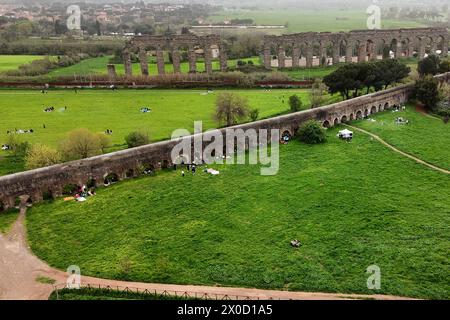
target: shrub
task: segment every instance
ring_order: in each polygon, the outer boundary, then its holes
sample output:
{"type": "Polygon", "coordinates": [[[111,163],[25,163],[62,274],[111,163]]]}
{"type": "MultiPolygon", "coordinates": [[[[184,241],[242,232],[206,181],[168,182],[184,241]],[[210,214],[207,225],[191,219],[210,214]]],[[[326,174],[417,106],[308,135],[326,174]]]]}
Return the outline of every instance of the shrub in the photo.
{"type": "Polygon", "coordinates": [[[298,134],[300,141],[304,142],[308,144],[318,144],[326,142],[326,134],[325,130],[321,125],[319,122],[312,120],[303,124],[299,129],[298,134]]]}
{"type": "Polygon", "coordinates": [[[62,158],[60,153],[56,150],[41,144],[37,144],[32,146],[30,150],[28,151],[25,160],[27,170],[28,169],[33,169],[50,166],[55,164],[60,163],[62,158]]]}
{"type": "Polygon", "coordinates": [[[253,122],[257,120],[259,116],[259,109],[251,109],[249,113],[249,117],[253,122]]]}
{"type": "Polygon", "coordinates": [[[105,148],[110,144],[110,139],[103,134],[99,133],[94,133],[85,128],[81,128],[72,131],[67,134],[66,138],[61,142],[60,147],[61,152],[64,156],[65,160],[71,160],[87,158],[93,156],[98,155],[103,153],[105,148]]]}
{"type": "Polygon", "coordinates": [[[297,95],[293,95],[289,97],[289,103],[291,112],[296,112],[300,111],[302,106],[302,102],[298,96],[297,95]]]}
{"type": "Polygon", "coordinates": [[[75,194],[76,191],[77,193],[78,187],[76,184],[68,184],[64,186],[62,191],[63,193],[63,195],[71,195],[75,194]]]}
{"type": "Polygon", "coordinates": [[[149,144],[150,142],[149,134],[147,132],[141,131],[134,131],[125,137],[126,145],[127,143],[128,148],[132,148],[140,146],[149,144]]]}

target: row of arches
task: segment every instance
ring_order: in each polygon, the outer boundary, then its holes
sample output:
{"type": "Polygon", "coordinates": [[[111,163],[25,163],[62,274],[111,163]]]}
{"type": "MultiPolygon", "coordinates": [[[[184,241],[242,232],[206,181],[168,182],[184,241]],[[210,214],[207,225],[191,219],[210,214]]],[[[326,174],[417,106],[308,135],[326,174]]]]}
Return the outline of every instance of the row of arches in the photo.
{"type": "MultiPolygon", "coordinates": [[[[329,128],[333,126],[336,126],[342,123],[347,123],[351,121],[366,118],[370,115],[379,112],[390,109],[391,107],[387,101],[385,104],[380,104],[377,106],[367,107],[362,110],[358,110],[349,114],[345,114],[339,117],[333,117],[335,118],[325,120],[322,124],[324,128],[329,128]]],[[[395,107],[398,106],[394,104],[391,106],[395,107]]]]}
{"type": "Polygon", "coordinates": [[[144,77],[149,75],[149,68],[148,64],[149,58],[156,61],[157,70],[159,75],[166,74],[166,64],[169,63],[173,65],[173,73],[177,74],[181,73],[181,64],[184,60],[189,62],[189,72],[193,73],[197,72],[197,62],[200,57],[203,58],[206,73],[212,73],[213,69],[213,59],[219,59],[220,71],[227,71],[227,58],[225,49],[222,45],[208,44],[201,45],[184,45],[174,46],[167,49],[161,46],[149,45],[143,45],[139,47],[129,47],[124,50],[123,55],[126,76],[132,76],[133,72],[131,54],[135,54],[139,57],[139,61],[141,69],[141,73],[144,77]]]}
{"type": "Polygon", "coordinates": [[[448,38],[442,35],[432,36],[417,36],[413,35],[410,37],[381,37],[358,39],[326,39],[317,41],[313,40],[307,41],[284,38],[283,36],[266,40],[264,50],[264,63],[266,68],[284,68],[309,67],[321,65],[329,65],[344,62],[360,62],[373,60],[393,58],[412,57],[416,56],[421,59],[430,54],[448,55],[448,38]]]}

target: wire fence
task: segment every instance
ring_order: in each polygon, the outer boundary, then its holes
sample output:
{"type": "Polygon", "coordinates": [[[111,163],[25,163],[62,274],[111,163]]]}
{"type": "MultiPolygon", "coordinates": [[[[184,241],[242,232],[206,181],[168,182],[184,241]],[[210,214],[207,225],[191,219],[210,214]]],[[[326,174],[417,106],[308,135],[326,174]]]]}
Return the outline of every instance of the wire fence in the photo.
{"type": "MultiPolygon", "coordinates": [[[[190,291],[168,290],[148,289],[129,286],[115,286],[84,283],[80,285],[79,289],[83,289],[88,291],[93,290],[91,291],[102,290],[108,292],[116,292],[126,294],[133,294],[146,295],[158,298],[170,298],[192,300],[282,300],[271,297],[266,297],[262,298],[258,296],[244,295],[233,295],[221,293],[211,293],[199,291],[190,291]]],[[[59,291],[67,289],[76,291],[77,289],[71,289],[65,284],[52,285],[58,301],[59,299],[59,291]]]]}

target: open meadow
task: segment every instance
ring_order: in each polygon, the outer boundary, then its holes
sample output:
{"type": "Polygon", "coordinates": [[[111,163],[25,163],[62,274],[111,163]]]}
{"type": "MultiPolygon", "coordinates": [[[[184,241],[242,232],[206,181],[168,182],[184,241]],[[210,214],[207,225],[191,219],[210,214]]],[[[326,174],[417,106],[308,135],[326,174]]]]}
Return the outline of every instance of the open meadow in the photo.
{"type": "Polygon", "coordinates": [[[44,56],[32,55],[0,55],[0,73],[12,70],[18,69],[18,67],[24,64],[27,64],[32,62],[32,61],[44,58],[44,56]]]}
{"type": "MultiPolygon", "coordinates": [[[[124,137],[133,131],[144,130],[148,132],[152,142],[169,139],[173,131],[181,128],[193,131],[194,121],[203,121],[203,130],[216,128],[221,125],[213,118],[217,94],[221,92],[233,92],[248,98],[250,107],[259,109],[259,119],[289,112],[288,97],[296,93],[302,99],[304,109],[310,108],[308,90],[302,89],[270,90],[258,89],[254,90],[218,90],[208,94],[206,90],[121,90],[114,92],[110,90],[79,90],[77,94],[72,90],[52,90],[43,95],[39,90],[0,90],[0,108],[2,115],[0,123],[0,145],[8,142],[8,131],[33,129],[34,133],[16,135],[20,141],[45,144],[56,148],[60,140],[64,138],[66,133],[78,128],[86,128],[96,132],[104,132],[109,129],[113,131],[111,138],[112,146],[108,151],[120,150],[126,147],[124,137]],[[139,111],[143,107],[149,107],[152,111],[146,114],[139,111]],[[55,108],[54,112],[44,112],[44,109],[51,106],[55,108]]],[[[23,170],[23,163],[18,159],[10,157],[8,152],[0,151],[0,176],[23,170]]],[[[329,97],[330,102],[340,97],[329,97]]]]}
{"type": "MultiPolygon", "coordinates": [[[[336,138],[337,128],[328,130],[328,142],[322,145],[306,145],[295,140],[280,148],[280,172],[274,176],[260,176],[259,166],[239,165],[234,166],[212,165],[221,172],[219,176],[211,176],[200,171],[182,178],[180,171],[167,170],[159,172],[154,176],[121,182],[108,188],[99,189],[98,194],[84,203],[57,201],[34,206],[26,218],[30,244],[34,252],[52,266],[63,269],[72,264],[80,266],[83,274],[114,279],[183,284],[200,284],[346,293],[371,293],[366,286],[366,267],[376,264],[381,268],[383,287],[378,293],[425,298],[450,298],[448,254],[449,249],[450,177],[430,169],[395,153],[367,135],[358,132],[350,144],[336,138]],[[288,244],[293,239],[299,239],[302,245],[298,250],[288,244]]],[[[420,139],[420,126],[411,138],[420,139]]],[[[448,127],[437,127],[441,134],[448,127]]]]}
{"type": "MultiPolygon", "coordinates": [[[[275,33],[295,33],[315,31],[316,32],[333,32],[357,30],[367,29],[367,18],[368,16],[364,10],[305,10],[293,8],[285,9],[280,8],[271,10],[267,9],[262,9],[246,10],[242,9],[221,11],[212,16],[208,17],[208,22],[220,23],[226,20],[237,19],[253,19],[255,24],[260,25],[285,26],[285,29],[277,29],[275,33]]],[[[412,21],[406,21],[395,19],[381,19],[382,29],[423,27],[424,25],[418,22],[412,21]]],[[[271,34],[271,29],[266,31],[271,34]]]]}

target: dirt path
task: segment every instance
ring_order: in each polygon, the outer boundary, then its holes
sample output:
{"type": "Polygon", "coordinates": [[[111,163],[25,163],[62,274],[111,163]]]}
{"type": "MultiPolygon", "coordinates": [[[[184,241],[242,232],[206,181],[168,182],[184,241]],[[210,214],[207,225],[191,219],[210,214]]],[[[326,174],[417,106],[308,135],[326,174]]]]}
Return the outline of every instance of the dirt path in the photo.
{"type": "Polygon", "coordinates": [[[436,166],[429,163],[414,156],[400,150],[396,148],[392,145],[380,138],[379,136],[360,128],[346,124],[345,125],[345,126],[364,133],[372,137],[381,143],[395,152],[413,160],[418,163],[426,166],[432,169],[440,172],[446,174],[450,174],[450,171],[436,166]]]}
{"type": "MultiPolygon", "coordinates": [[[[0,235],[0,299],[20,300],[37,299],[47,299],[53,290],[53,286],[39,283],[35,280],[39,276],[44,276],[55,280],[59,288],[64,287],[67,279],[67,273],[52,268],[34,256],[27,245],[26,232],[24,225],[26,210],[23,206],[18,219],[7,236],[0,235]]],[[[82,276],[81,281],[82,286],[107,287],[123,289],[127,288],[134,290],[154,292],[161,294],[165,293],[171,295],[177,294],[179,296],[186,292],[192,297],[201,297],[205,296],[214,299],[220,299],[229,298],[239,300],[250,299],[255,300],[259,299],[292,300],[327,300],[360,299],[403,300],[407,298],[383,295],[366,295],[325,293],[295,292],[241,288],[183,285],[159,284],[119,281],[87,277],[82,276]]]]}

